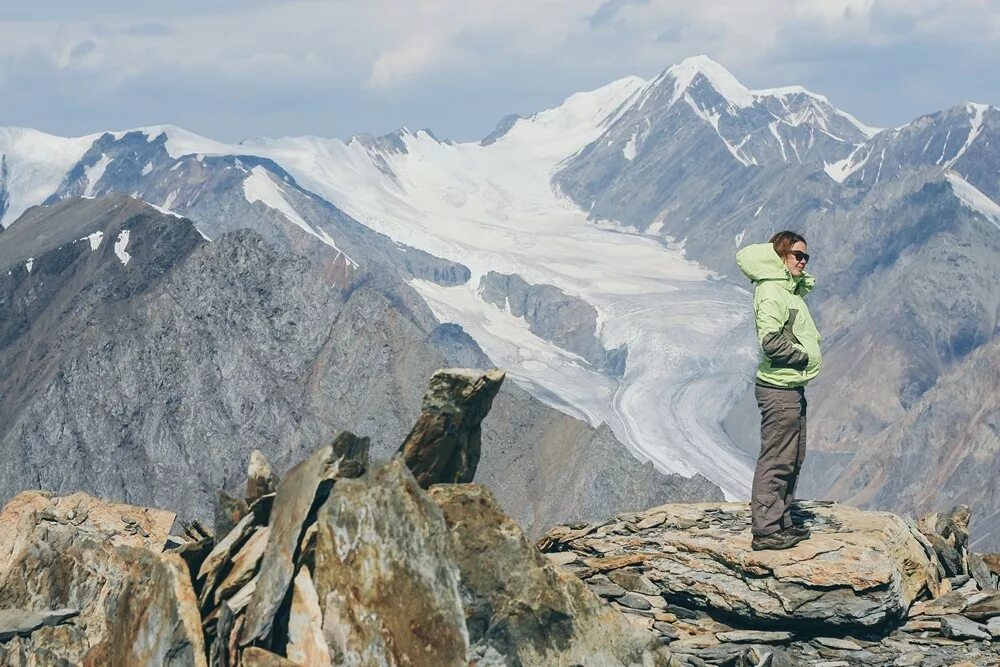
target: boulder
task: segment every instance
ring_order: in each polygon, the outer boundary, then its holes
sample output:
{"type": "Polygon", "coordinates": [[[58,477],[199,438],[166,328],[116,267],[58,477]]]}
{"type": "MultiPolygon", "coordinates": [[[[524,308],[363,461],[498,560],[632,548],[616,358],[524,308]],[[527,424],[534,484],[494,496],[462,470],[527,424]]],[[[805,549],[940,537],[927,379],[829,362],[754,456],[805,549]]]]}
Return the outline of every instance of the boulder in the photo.
{"type": "Polygon", "coordinates": [[[489,411],[506,374],[498,369],[483,371],[471,369],[443,369],[434,373],[423,399],[421,415],[398,451],[423,489],[435,483],[472,482],[480,457],[481,443],[481,423],[489,411]]]}
{"type": "Polygon", "coordinates": [[[669,599],[682,604],[728,615],[753,628],[791,629],[819,625],[828,628],[866,628],[901,619],[920,592],[938,582],[936,568],[906,522],[893,514],[863,511],[833,503],[797,502],[792,515],[812,528],[812,537],[791,549],[780,551],[754,551],[750,549],[749,510],[745,504],[715,503],[692,505],[666,505],[582,531],[558,526],[539,542],[546,551],[572,550],[580,556],[585,565],[605,571],[627,567],[638,571],[669,599]]]}
{"type": "Polygon", "coordinates": [[[278,479],[274,474],[270,465],[266,458],[260,450],[255,449],[251,452],[245,489],[245,500],[247,504],[251,504],[260,497],[276,492],[278,479]]]}
{"type": "Polygon", "coordinates": [[[451,540],[440,509],[427,497],[400,458],[396,458],[363,480],[339,480],[319,513],[315,558],[315,585],[323,617],[323,629],[334,663],[364,665],[403,664],[441,667],[467,665],[468,635],[459,588],[459,571],[455,561],[451,540]]]}
{"type": "Polygon", "coordinates": [[[107,643],[107,665],[161,665],[167,667],[207,667],[204,639],[198,607],[187,565],[179,555],[139,552],[140,562],[111,608],[113,612],[110,621],[112,631],[107,643]]]}
{"type": "Polygon", "coordinates": [[[451,533],[453,552],[461,574],[460,581],[473,657],[492,656],[507,662],[497,664],[544,665],[592,664],[597,665],[668,664],[670,653],[658,645],[651,633],[637,629],[620,613],[605,604],[575,577],[565,574],[532,546],[514,522],[505,515],[488,489],[478,484],[432,486],[429,495],[441,509],[451,533]]]}
{"type": "MultiPolygon", "coordinates": [[[[107,664],[112,633],[116,628],[116,610],[128,583],[152,578],[174,517],[173,513],[101,500],[82,493],[61,497],[29,490],[12,499],[0,514],[0,609],[45,610],[72,608],[80,613],[69,622],[38,627],[27,636],[11,638],[2,648],[0,664],[107,664]]],[[[184,564],[178,555],[172,558],[184,564]]]]}

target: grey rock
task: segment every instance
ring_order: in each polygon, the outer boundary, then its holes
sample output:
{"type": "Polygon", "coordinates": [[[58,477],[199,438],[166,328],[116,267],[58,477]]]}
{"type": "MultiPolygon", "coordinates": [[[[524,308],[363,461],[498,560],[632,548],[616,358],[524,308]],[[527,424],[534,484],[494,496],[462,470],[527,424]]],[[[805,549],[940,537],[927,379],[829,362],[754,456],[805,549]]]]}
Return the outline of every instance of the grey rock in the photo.
{"type": "Polygon", "coordinates": [[[856,642],[846,639],[831,637],[817,637],[812,640],[817,645],[839,650],[854,651],[859,651],[864,648],[856,642]]]}
{"type": "Polygon", "coordinates": [[[650,602],[636,593],[628,592],[616,599],[617,603],[629,608],[642,611],[648,610],[652,608],[652,606],[650,602]]]}
{"type": "Polygon", "coordinates": [[[1000,616],[996,616],[991,618],[986,622],[986,626],[987,630],[991,635],[995,639],[1000,638],[1000,616]]]}
{"type": "Polygon", "coordinates": [[[30,611],[22,609],[0,609],[0,643],[16,636],[25,636],[41,627],[57,625],[80,614],[78,609],[62,609],[38,611],[30,611]]]}
{"type": "Polygon", "coordinates": [[[941,617],[941,633],[946,637],[952,639],[976,639],[991,640],[991,635],[984,626],[959,615],[947,615],[941,617]]]}
{"type": "Polygon", "coordinates": [[[434,373],[430,380],[422,405],[420,417],[399,449],[399,453],[424,489],[435,483],[459,483],[472,481],[480,458],[481,444],[481,423],[488,413],[506,374],[498,369],[483,372],[472,369],[443,369],[434,373]]]}
{"type": "Polygon", "coordinates": [[[761,643],[765,644],[778,643],[784,643],[790,641],[794,635],[790,632],[784,631],[763,631],[736,630],[716,633],[716,637],[721,641],[725,642],[740,643],[761,643]]]}
{"type": "Polygon", "coordinates": [[[627,591],[621,586],[614,584],[604,584],[598,583],[589,586],[590,590],[596,595],[607,598],[618,598],[626,594],[627,591]]]}

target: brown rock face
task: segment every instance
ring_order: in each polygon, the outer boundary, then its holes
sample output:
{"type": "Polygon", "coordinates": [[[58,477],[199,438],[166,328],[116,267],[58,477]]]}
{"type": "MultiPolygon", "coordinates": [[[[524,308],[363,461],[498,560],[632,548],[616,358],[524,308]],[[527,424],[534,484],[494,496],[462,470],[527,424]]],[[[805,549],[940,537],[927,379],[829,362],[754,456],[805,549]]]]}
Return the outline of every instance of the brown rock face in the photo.
{"type": "Polygon", "coordinates": [[[440,510],[419,487],[403,462],[398,457],[364,480],[340,480],[319,513],[315,583],[323,613],[323,629],[335,664],[380,665],[407,665],[435,667],[467,665],[468,636],[458,587],[459,573],[454,558],[450,537],[440,510]]]}
{"type": "Polygon", "coordinates": [[[489,490],[478,484],[436,485],[429,490],[431,498],[440,506],[451,533],[455,557],[461,573],[461,582],[471,643],[470,660],[500,654],[511,663],[527,666],[587,664],[603,665],[668,664],[669,652],[654,644],[651,635],[636,628],[620,613],[603,603],[579,581],[562,573],[533,547],[513,521],[502,512],[489,490]]]}
{"type": "Polygon", "coordinates": [[[175,554],[159,554],[139,552],[139,568],[128,581],[114,607],[114,615],[111,619],[112,633],[108,642],[108,665],[161,665],[175,667],[206,667],[207,663],[201,621],[189,571],[183,559],[175,554]]]}
{"type": "Polygon", "coordinates": [[[435,483],[459,483],[472,481],[480,458],[481,440],[481,422],[489,411],[505,376],[503,371],[495,369],[486,372],[470,369],[444,369],[436,372],[431,379],[423,400],[421,414],[399,451],[418,482],[424,489],[435,483]]]}
{"type": "Polygon", "coordinates": [[[28,637],[15,638],[0,647],[0,664],[108,664],[119,601],[130,581],[149,580],[158,564],[147,557],[161,550],[173,518],[173,513],[102,501],[82,493],[59,498],[36,492],[25,492],[13,499],[0,514],[0,596],[0,607],[30,610],[78,609],[80,614],[71,623],[37,629],[28,637]]]}
{"type": "Polygon", "coordinates": [[[748,625],[785,627],[822,623],[827,627],[871,627],[902,618],[915,598],[937,578],[935,567],[911,528],[901,518],[887,513],[865,512],[834,503],[798,503],[795,516],[812,527],[812,537],[791,549],[780,551],[754,551],[750,550],[749,511],[745,504],[663,505],[621,520],[574,530],[565,527],[552,530],[541,542],[545,551],[571,550],[578,553],[587,567],[607,571],[627,566],[658,586],[664,597],[699,608],[719,611],[742,619],[748,625]]]}

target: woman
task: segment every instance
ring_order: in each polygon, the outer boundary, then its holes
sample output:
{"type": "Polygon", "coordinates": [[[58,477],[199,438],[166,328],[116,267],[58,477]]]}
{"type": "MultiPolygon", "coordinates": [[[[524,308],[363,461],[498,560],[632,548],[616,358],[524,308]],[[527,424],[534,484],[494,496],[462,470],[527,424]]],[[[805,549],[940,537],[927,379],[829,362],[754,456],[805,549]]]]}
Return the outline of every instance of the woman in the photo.
{"type": "Polygon", "coordinates": [[[754,550],[788,548],[809,537],[808,528],[793,525],[790,509],[806,449],[806,412],[805,385],[818,374],[821,366],[820,336],[803,299],[813,288],[816,279],[804,271],[809,258],[805,239],[795,232],[783,231],[773,235],[769,243],[743,247],[736,256],[738,266],[754,285],[754,306],[758,339],[764,354],[756,373],[755,394],[761,413],[761,449],[755,471],[751,492],[752,546],[754,550]]]}

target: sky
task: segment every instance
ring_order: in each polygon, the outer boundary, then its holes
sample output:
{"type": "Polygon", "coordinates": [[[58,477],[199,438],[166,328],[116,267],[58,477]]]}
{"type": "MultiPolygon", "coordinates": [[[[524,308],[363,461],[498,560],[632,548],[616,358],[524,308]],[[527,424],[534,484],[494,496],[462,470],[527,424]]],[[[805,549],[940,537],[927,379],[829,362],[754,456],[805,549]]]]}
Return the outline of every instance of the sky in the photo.
{"type": "Polygon", "coordinates": [[[920,115],[973,101],[1000,105],[1000,2],[993,0],[419,0],[369,1],[145,0],[47,0],[43,3],[4,3],[0,8],[0,126],[25,126],[64,136],[157,124],[173,124],[222,141],[307,134],[343,138],[360,133],[380,134],[402,127],[431,129],[437,137],[468,141],[487,135],[507,113],[527,115],[554,106],[573,92],[593,89],[630,74],[649,79],[686,57],[704,53],[722,64],[750,89],[802,84],[873,127],[896,127],[920,115]]]}

